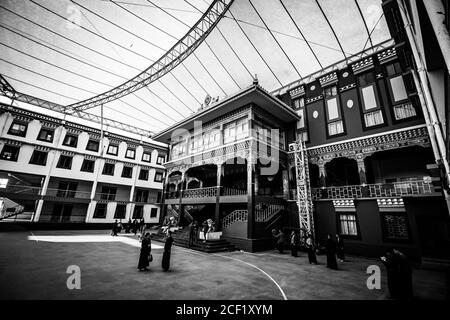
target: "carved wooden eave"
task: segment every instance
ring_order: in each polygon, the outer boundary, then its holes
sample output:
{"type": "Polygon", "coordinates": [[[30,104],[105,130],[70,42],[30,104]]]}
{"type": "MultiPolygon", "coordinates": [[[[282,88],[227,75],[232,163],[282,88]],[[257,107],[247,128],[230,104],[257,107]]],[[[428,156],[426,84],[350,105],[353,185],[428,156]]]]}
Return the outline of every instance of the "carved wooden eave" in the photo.
{"type": "MultiPolygon", "coordinates": [[[[353,159],[357,161],[361,161],[367,157],[377,152],[381,151],[397,149],[411,146],[430,147],[430,142],[426,126],[392,132],[382,135],[374,136],[355,140],[307,150],[310,163],[320,165],[327,163],[336,158],[346,158],[353,159]]],[[[289,157],[289,163],[291,163],[291,157],[289,157]]]]}

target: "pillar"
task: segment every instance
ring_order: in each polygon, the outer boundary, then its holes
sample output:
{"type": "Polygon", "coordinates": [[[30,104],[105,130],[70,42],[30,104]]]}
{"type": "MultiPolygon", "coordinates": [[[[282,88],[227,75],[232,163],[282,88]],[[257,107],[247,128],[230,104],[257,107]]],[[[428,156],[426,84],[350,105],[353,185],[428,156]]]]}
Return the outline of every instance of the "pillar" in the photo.
{"type": "Polygon", "coordinates": [[[364,161],[364,159],[362,156],[358,155],[356,160],[359,176],[360,183],[361,185],[365,185],[367,182],[366,173],[366,169],[364,161]]]}
{"type": "Polygon", "coordinates": [[[255,173],[253,169],[253,160],[251,155],[247,162],[247,214],[248,218],[247,221],[247,239],[254,239],[255,228],[254,213],[254,193],[255,185],[254,181],[255,177],[255,173]]]}
{"type": "MultiPolygon", "coordinates": [[[[42,197],[45,196],[48,188],[50,177],[51,179],[51,171],[57,151],[52,151],[52,158],[50,162],[49,160],[50,166],[50,167],[44,179],[41,190],[40,195],[42,197]]],[[[33,222],[38,222],[42,211],[43,203],[44,205],[44,201],[42,198],[38,200],[38,201],[34,215],[32,219],[33,222]]]]}
{"type": "Polygon", "coordinates": [[[325,163],[322,161],[321,160],[318,164],[319,172],[319,187],[323,188],[326,187],[326,174],[325,163]]]}
{"type": "Polygon", "coordinates": [[[180,186],[179,204],[179,214],[178,225],[180,225],[183,220],[184,222],[184,209],[182,204],[182,200],[184,188],[185,182],[185,171],[182,171],[181,182],[180,180],[181,188],[180,186]]]}
{"type": "Polygon", "coordinates": [[[215,225],[217,230],[221,230],[220,219],[220,205],[221,185],[221,178],[223,174],[223,164],[217,164],[217,178],[216,176],[217,182],[216,198],[215,215],[215,225]]]}
{"type": "Polygon", "coordinates": [[[283,191],[283,195],[285,199],[289,199],[289,183],[288,170],[284,169],[286,170],[282,170],[282,175],[283,191]]]}

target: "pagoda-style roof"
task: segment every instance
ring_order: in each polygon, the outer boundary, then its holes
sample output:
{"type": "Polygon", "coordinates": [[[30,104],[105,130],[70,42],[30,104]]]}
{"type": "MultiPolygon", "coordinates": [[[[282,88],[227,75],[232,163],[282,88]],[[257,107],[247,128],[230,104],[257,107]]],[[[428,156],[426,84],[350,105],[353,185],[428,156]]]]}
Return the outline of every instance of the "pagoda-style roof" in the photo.
{"type": "Polygon", "coordinates": [[[252,104],[256,105],[283,122],[290,123],[300,119],[296,112],[292,110],[292,108],[272,95],[257,84],[253,84],[231,96],[217,102],[205,108],[178,122],[166,129],[158,133],[152,137],[154,140],[169,144],[173,131],[177,129],[182,129],[190,131],[194,129],[194,121],[200,121],[206,123],[229,113],[244,106],[252,104]]]}

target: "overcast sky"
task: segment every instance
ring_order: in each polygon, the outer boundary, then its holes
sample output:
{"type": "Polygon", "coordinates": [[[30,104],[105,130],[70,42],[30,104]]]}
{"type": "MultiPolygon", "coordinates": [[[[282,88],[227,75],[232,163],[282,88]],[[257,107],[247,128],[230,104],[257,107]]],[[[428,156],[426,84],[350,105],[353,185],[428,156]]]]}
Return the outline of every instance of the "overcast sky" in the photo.
{"type": "MultiPolygon", "coordinates": [[[[0,3],[0,72],[17,91],[65,105],[94,96],[122,83],[148,67],[183,36],[202,15],[194,6],[204,13],[211,0],[188,0],[192,5],[183,0],[119,0],[114,3],[107,0],[3,0],[0,3]],[[80,24],[83,28],[79,28],[63,19],[63,17],[80,24]],[[159,6],[182,22],[178,21],[154,5],[159,6]],[[107,20],[133,33],[133,35],[112,24],[107,20]]],[[[197,110],[207,95],[224,97],[250,85],[252,80],[249,73],[257,75],[261,86],[270,91],[295,80],[321,69],[320,64],[325,67],[345,57],[315,0],[282,0],[318,58],[316,59],[291,20],[279,0],[234,0],[230,10],[199,48],[180,65],[159,80],[132,94],[105,105],[104,116],[152,131],[159,131],[197,110]],[[232,18],[231,13],[239,20],[242,27],[275,74],[270,71],[232,18]],[[292,62],[286,58],[250,3],[253,4],[292,62]],[[243,63],[244,67],[223,38],[221,32],[243,63]],[[202,67],[199,61],[205,66],[208,72],[202,67]]],[[[367,32],[354,0],[318,0],[347,55],[355,54],[370,46],[367,32]]],[[[385,20],[382,16],[381,0],[357,0],[372,37],[372,43],[377,44],[390,38],[385,20]]],[[[98,107],[88,111],[99,115],[98,107]]]]}

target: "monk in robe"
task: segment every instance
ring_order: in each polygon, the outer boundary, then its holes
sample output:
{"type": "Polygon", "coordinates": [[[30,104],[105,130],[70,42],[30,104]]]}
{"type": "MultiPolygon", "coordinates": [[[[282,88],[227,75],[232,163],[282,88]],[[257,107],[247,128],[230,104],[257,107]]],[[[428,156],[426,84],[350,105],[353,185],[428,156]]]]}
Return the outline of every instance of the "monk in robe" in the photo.
{"type": "Polygon", "coordinates": [[[170,266],[170,263],[171,249],[173,242],[172,233],[169,229],[168,234],[168,235],[165,242],[163,255],[162,260],[162,268],[164,271],[168,271],[170,266]]]}
{"type": "Polygon", "coordinates": [[[139,271],[148,271],[149,263],[151,259],[151,242],[150,233],[146,233],[141,243],[141,249],[139,258],[138,267],[137,267],[139,271]]]}

